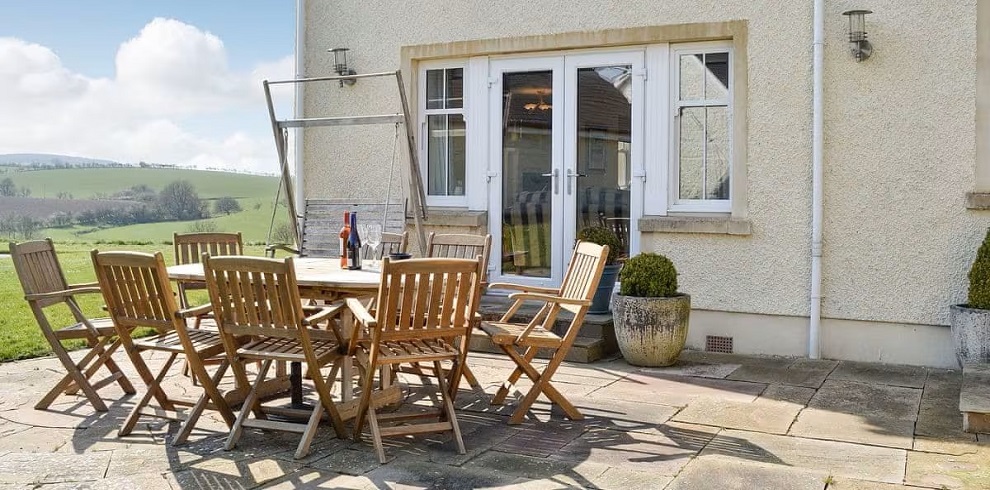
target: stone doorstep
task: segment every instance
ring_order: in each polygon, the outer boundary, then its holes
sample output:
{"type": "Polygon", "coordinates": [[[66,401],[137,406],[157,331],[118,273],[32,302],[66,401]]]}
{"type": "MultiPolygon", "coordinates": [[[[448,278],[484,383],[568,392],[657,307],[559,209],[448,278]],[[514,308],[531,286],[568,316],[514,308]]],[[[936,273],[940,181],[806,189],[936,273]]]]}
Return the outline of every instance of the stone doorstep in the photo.
{"type": "Polygon", "coordinates": [[[963,415],[963,431],[973,433],[990,433],[990,364],[964,364],[963,373],[959,402],[959,409],[963,415]]]}
{"type": "MultiPolygon", "coordinates": [[[[608,314],[586,314],[576,340],[567,357],[568,361],[587,363],[596,361],[618,352],[612,315],[608,314]]],[[[484,321],[494,321],[499,319],[513,303],[505,296],[484,295],[479,310],[484,321]]],[[[476,351],[501,353],[501,350],[494,346],[483,333],[475,331],[469,348],[476,351]]],[[[541,305],[536,302],[526,302],[513,318],[513,322],[529,322],[538,312],[541,305]]],[[[563,336],[573,317],[569,312],[561,311],[553,327],[554,333],[563,336]]],[[[549,358],[549,351],[541,351],[537,357],[549,358]]]]}
{"type": "MultiPolygon", "coordinates": [[[[570,362],[591,363],[609,356],[617,350],[614,346],[610,347],[605,340],[585,337],[577,337],[565,359],[570,362]]],[[[495,353],[504,354],[501,349],[494,345],[488,336],[482,332],[475,330],[472,334],[468,349],[475,352],[495,353]]],[[[537,354],[537,358],[546,359],[551,357],[552,353],[549,349],[541,349],[537,354]]]]}

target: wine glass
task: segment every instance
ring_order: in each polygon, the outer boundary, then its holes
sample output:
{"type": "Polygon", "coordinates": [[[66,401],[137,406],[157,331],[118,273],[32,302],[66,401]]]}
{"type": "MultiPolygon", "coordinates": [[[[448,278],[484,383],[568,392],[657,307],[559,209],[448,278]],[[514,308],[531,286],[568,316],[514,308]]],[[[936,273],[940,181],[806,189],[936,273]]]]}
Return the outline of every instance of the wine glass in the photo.
{"type": "Polygon", "coordinates": [[[363,231],[359,231],[367,244],[369,245],[371,251],[372,267],[377,269],[379,255],[377,252],[378,247],[381,242],[382,234],[382,225],[377,223],[364,223],[363,227],[363,231]]]}

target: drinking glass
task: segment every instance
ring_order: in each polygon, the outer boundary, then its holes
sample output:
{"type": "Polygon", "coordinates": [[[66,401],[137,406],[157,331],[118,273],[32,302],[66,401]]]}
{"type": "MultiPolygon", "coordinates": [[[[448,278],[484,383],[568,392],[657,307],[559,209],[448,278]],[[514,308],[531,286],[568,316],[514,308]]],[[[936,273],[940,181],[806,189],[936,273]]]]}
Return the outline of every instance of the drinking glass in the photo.
{"type": "Polygon", "coordinates": [[[382,226],[378,223],[364,223],[364,231],[359,231],[371,250],[372,265],[373,269],[378,267],[378,246],[380,245],[382,236],[382,226]]]}

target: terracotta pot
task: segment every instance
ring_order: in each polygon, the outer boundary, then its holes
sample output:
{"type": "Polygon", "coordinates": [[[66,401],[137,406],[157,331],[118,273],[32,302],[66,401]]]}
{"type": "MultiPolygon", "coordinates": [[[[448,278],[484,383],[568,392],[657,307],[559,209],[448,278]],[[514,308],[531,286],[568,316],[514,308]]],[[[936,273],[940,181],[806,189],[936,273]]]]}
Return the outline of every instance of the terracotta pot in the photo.
{"type": "Polygon", "coordinates": [[[686,342],[691,306],[689,295],[683,294],[671,297],[659,298],[633,297],[614,294],[612,304],[615,333],[619,349],[627,362],[634,365],[656,367],[668,366],[676,362],[686,342]]]}

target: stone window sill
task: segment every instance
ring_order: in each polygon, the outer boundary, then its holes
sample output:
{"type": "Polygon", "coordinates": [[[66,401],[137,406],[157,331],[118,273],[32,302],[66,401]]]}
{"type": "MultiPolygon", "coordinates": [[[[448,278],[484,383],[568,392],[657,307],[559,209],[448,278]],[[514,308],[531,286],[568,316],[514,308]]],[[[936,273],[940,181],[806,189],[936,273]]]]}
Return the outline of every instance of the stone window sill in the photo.
{"type": "Polygon", "coordinates": [[[967,209],[976,210],[990,210],[990,192],[966,192],[966,205],[967,209]]]}
{"type": "MultiPolygon", "coordinates": [[[[481,227],[487,227],[487,212],[483,211],[474,211],[461,208],[447,208],[429,207],[427,210],[427,218],[424,222],[425,225],[440,226],[481,227]]],[[[407,223],[411,224],[415,221],[410,215],[407,219],[407,223]]]]}
{"type": "Polygon", "coordinates": [[[723,217],[671,216],[644,216],[638,220],[639,231],[646,233],[682,233],[705,234],[718,234],[744,236],[751,235],[751,221],[742,219],[734,219],[727,216],[723,217]]]}

